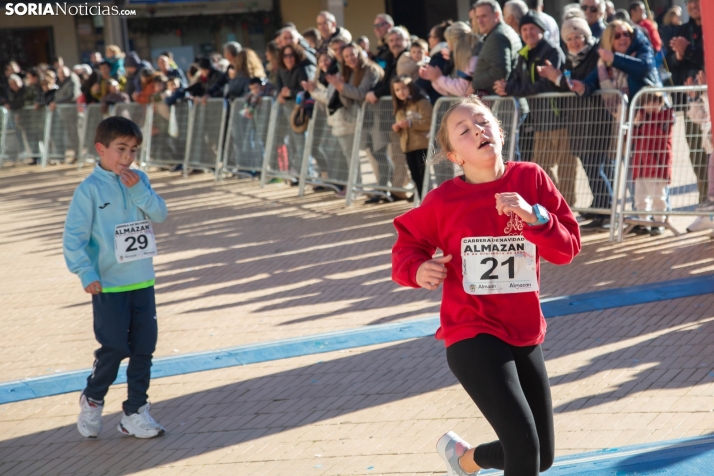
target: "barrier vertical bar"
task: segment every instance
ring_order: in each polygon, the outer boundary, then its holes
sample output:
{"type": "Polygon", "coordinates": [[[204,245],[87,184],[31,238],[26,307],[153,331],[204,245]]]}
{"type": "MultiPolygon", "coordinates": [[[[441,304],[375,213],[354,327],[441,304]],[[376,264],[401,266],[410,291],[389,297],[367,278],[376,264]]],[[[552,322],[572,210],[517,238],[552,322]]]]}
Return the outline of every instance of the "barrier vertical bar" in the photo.
{"type": "Polygon", "coordinates": [[[152,142],[153,113],[153,107],[148,104],[146,111],[145,121],[143,134],[144,138],[142,146],[141,155],[139,161],[141,170],[145,172],[148,167],[148,163],[150,150],[152,142]]]}
{"type": "Polygon", "coordinates": [[[261,174],[261,179],[260,184],[261,188],[264,188],[266,184],[267,172],[270,159],[275,140],[276,124],[278,116],[278,110],[280,103],[276,100],[272,106],[269,122],[269,126],[266,141],[261,174]]]}
{"type": "Polygon", "coordinates": [[[362,141],[363,119],[364,121],[366,102],[364,102],[358,111],[355,133],[355,139],[353,143],[348,179],[346,187],[345,196],[346,206],[351,206],[354,198],[354,187],[357,179],[360,163],[360,146],[362,141]]]}
{"type": "MultiPolygon", "coordinates": [[[[627,96],[621,95],[621,109],[623,112],[620,116],[620,120],[618,126],[618,136],[615,163],[615,174],[613,179],[614,183],[611,210],[610,226],[609,241],[614,243],[616,235],[621,235],[622,230],[619,225],[616,233],[614,224],[619,220],[617,213],[620,190],[620,181],[624,175],[626,181],[627,174],[625,169],[623,174],[622,166],[623,158],[623,142],[628,129],[626,125],[632,122],[625,123],[625,113],[628,109],[627,96]]],[[[622,215],[624,219],[624,203],[625,197],[623,194],[622,199],[622,215]]]]}
{"type": "Polygon", "coordinates": [[[220,128],[218,142],[218,151],[217,149],[215,168],[214,174],[214,178],[217,182],[221,174],[221,170],[222,166],[221,164],[223,153],[226,128],[227,100],[223,100],[220,124],[220,128]]]}
{"type": "Polygon", "coordinates": [[[4,167],[3,166],[4,160],[6,153],[6,138],[8,121],[9,117],[9,113],[7,109],[3,107],[0,108],[0,113],[2,116],[0,128],[0,168],[4,167]]]}
{"type": "Polygon", "coordinates": [[[45,106],[45,116],[43,136],[43,141],[44,147],[40,144],[41,158],[41,167],[46,168],[48,164],[49,145],[50,141],[52,118],[53,112],[49,110],[49,106],[45,106]]]}
{"type": "Polygon", "coordinates": [[[184,179],[188,178],[188,165],[191,149],[193,137],[193,124],[197,107],[192,107],[190,110],[188,123],[187,138],[184,156],[184,161],[182,174],[184,179]]]}
{"type": "Polygon", "coordinates": [[[308,126],[307,135],[304,150],[299,178],[299,185],[298,196],[303,198],[305,188],[307,175],[314,139],[317,110],[316,107],[313,111],[313,118],[310,119],[308,126]]]}
{"type": "Polygon", "coordinates": [[[515,97],[508,98],[513,102],[514,112],[510,131],[512,136],[510,142],[506,160],[511,161],[514,159],[516,143],[516,139],[515,134],[518,128],[518,123],[521,113],[519,100],[518,102],[515,97]]]}

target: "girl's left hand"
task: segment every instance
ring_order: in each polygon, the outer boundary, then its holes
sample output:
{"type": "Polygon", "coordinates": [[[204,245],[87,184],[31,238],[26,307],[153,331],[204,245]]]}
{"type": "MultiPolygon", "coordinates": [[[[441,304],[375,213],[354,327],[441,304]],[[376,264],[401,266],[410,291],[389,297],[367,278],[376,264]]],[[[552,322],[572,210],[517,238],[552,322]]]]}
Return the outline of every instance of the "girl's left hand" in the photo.
{"type": "Polygon", "coordinates": [[[522,198],[518,193],[512,192],[507,192],[505,193],[499,193],[495,194],[497,212],[501,215],[510,213],[514,213],[518,216],[525,222],[531,224],[537,222],[538,218],[533,211],[533,207],[522,198]]]}
{"type": "Polygon", "coordinates": [[[611,66],[613,62],[615,57],[614,53],[608,50],[601,48],[597,51],[601,59],[609,66],[611,66]]]}
{"type": "Polygon", "coordinates": [[[394,123],[392,126],[392,130],[396,133],[398,133],[400,129],[400,123],[394,123]]]}

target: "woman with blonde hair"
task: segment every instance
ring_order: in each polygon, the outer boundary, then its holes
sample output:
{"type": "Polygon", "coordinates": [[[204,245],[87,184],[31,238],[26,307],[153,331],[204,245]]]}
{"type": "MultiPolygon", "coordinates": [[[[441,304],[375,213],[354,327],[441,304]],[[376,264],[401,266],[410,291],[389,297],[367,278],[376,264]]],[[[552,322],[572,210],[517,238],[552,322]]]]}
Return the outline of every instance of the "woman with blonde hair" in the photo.
{"type": "Polygon", "coordinates": [[[125,54],[118,45],[108,45],[105,49],[105,56],[104,60],[110,65],[110,75],[116,79],[117,75],[125,76],[124,62],[125,54]]]}
{"type": "Polygon", "coordinates": [[[430,81],[435,90],[443,96],[465,96],[468,92],[478,57],[472,53],[479,40],[469,25],[461,21],[457,21],[444,32],[449,54],[454,63],[454,68],[450,76],[444,76],[440,69],[433,66],[427,66],[418,71],[421,78],[430,81]]]}
{"type": "MultiPolygon", "coordinates": [[[[599,89],[616,89],[620,91],[631,99],[641,89],[646,86],[658,86],[662,85],[655,63],[655,58],[653,49],[646,37],[639,29],[635,29],[628,23],[616,19],[608,25],[601,36],[601,45],[598,51],[599,58],[597,68],[583,81],[573,80],[572,90],[581,95],[588,95],[599,89]]],[[[616,117],[619,112],[611,111],[616,117]]]]}
{"type": "Polygon", "coordinates": [[[440,69],[432,66],[426,66],[420,70],[420,77],[430,81],[435,90],[440,94],[446,96],[466,96],[472,81],[472,75],[476,67],[478,57],[473,52],[479,40],[466,22],[456,22],[447,29],[444,34],[448,47],[449,54],[454,64],[454,70],[450,76],[443,75],[440,69]]]}
{"type": "Polygon", "coordinates": [[[665,13],[663,20],[664,25],[659,29],[660,37],[662,41],[662,49],[669,54],[670,48],[669,44],[671,39],[678,35],[677,34],[682,24],[682,8],[679,6],[673,6],[665,13]]]}

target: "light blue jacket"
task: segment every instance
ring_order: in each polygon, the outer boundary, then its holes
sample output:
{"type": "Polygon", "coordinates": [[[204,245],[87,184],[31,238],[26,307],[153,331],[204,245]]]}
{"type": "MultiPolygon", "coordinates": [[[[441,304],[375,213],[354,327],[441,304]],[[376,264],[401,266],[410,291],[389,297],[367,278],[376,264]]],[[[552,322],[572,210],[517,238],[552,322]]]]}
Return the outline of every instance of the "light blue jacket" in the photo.
{"type": "Polygon", "coordinates": [[[100,281],[103,288],[126,286],[155,279],[152,259],[148,258],[119,264],[115,258],[114,244],[115,225],[148,219],[161,224],[167,217],[167,208],[164,200],[152,190],[148,177],[142,171],[134,170],[140,177],[140,182],[128,189],[120,180],[119,176],[98,166],[76,189],[69,207],[63,234],[63,250],[66,263],[70,271],[79,276],[84,288],[94,281],[100,281]]]}

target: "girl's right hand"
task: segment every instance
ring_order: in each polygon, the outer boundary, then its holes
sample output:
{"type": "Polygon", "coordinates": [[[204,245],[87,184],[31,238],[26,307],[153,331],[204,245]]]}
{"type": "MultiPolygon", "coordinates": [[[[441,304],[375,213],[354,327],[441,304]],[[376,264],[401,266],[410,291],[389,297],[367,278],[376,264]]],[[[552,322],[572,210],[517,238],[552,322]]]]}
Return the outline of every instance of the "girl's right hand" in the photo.
{"type": "Polygon", "coordinates": [[[453,255],[449,255],[438,258],[429,260],[422,263],[417,270],[416,279],[417,284],[421,287],[430,290],[436,290],[445,279],[447,275],[445,264],[451,261],[453,255]]]}
{"type": "Polygon", "coordinates": [[[396,133],[398,133],[400,129],[399,124],[400,123],[396,123],[392,125],[392,130],[396,133]]]}

